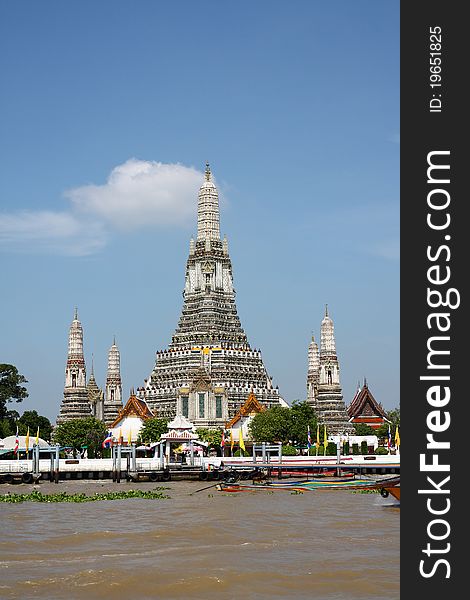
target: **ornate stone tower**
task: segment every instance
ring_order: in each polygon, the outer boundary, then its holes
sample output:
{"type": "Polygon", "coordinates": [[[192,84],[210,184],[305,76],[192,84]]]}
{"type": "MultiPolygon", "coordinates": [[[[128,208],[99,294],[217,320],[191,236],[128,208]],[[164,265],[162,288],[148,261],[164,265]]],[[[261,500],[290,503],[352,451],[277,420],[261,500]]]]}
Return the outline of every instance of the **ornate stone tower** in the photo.
{"type": "Polygon", "coordinates": [[[309,369],[307,377],[307,401],[312,404],[320,423],[326,424],[328,433],[334,435],[345,433],[354,433],[354,428],[350,423],[343,399],[340,383],[338,358],[337,357],[333,322],[328,313],[328,307],[326,307],[325,316],[321,324],[320,351],[318,355],[318,348],[313,339],[309,347],[309,369]]]}
{"type": "Polygon", "coordinates": [[[68,356],[66,365],[64,395],[57,420],[57,424],[73,419],[91,416],[91,412],[86,384],[86,370],[83,349],[83,329],[78,317],[77,309],[75,309],[75,314],[69,331],[68,356]]]}
{"type": "Polygon", "coordinates": [[[320,358],[318,345],[315,341],[313,334],[312,339],[309,345],[308,352],[308,362],[307,385],[307,401],[312,402],[315,400],[318,394],[318,387],[320,375],[320,358]]]}
{"type": "Polygon", "coordinates": [[[87,387],[88,401],[90,405],[92,414],[95,418],[102,421],[103,419],[103,394],[102,390],[98,386],[94,374],[94,368],[93,357],[92,360],[92,364],[91,373],[88,382],[87,387]]]}
{"type": "Polygon", "coordinates": [[[251,349],[237,313],[231,261],[228,250],[228,241],[220,239],[218,193],[207,163],[204,181],[199,191],[197,238],[190,241],[186,271],[183,308],[178,325],[168,349],[157,352],[155,366],[144,386],[138,390],[139,396],[146,400],[151,410],[159,416],[170,417],[181,414],[199,426],[222,427],[243,405],[252,389],[259,401],[268,406],[284,403],[266,370],[259,350],[251,349]]]}
{"type": "Polygon", "coordinates": [[[114,339],[108,354],[108,366],[106,382],[106,388],[103,411],[103,419],[106,425],[110,426],[114,422],[118,415],[119,411],[123,408],[122,397],[122,387],[120,371],[120,353],[118,348],[114,339]]]}

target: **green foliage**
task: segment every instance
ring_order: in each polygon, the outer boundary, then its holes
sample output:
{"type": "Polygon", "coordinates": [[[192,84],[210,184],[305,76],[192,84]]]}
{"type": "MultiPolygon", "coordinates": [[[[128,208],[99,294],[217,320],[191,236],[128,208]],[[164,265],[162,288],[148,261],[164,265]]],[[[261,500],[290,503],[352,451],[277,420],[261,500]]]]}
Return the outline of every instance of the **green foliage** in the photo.
{"type": "Polygon", "coordinates": [[[315,446],[312,446],[309,451],[309,455],[312,456],[317,456],[315,455],[322,456],[324,455],[324,446],[322,445],[321,444],[318,448],[318,453],[315,446]]]}
{"type": "Polygon", "coordinates": [[[245,457],[251,456],[250,455],[246,450],[244,451],[239,448],[235,451],[234,456],[238,457],[242,456],[245,457]]]}
{"type": "Polygon", "coordinates": [[[39,426],[39,437],[45,440],[50,440],[52,431],[52,426],[49,420],[45,417],[38,414],[36,410],[31,411],[25,411],[22,416],[18,420],[19,435],[26,435],[29,426],[30,436],[33,437],[37,436],[36,435],[39,426]]]}
{"type": "Polygon", "coordinates": [[[103,422],[91,417],[80,419],[74,419],[63,423],[57,426],[53,434],[53,442],[61,445],[73,448],[74,454],[83,446],[88,446],[88,457],[93,457],[96,453],[101,451],[101,445],[106,436],[107,430],[103,422]]]}
{"type": "Polygon", "coordinates": [[[359,445],[357,443],[353,443],[352,446],[352,454],[354,455],[358,455],[360,454],[359,449],[359,445]]]}
{"type": "Polygon", "coordinates": [[[342,453],[346,456],[349,455],[350,451],[350,446],[349,442],[344,442],[343,445],[342,453]]]}
{"type": "Polygon", "coordinates": [[[307,444],[308,432],[308,427],[310,427],[312,441],[316,434],[317,422],[317,417],[311,405],[304,401],[305,402],[294,401],[290,409],[290,424],[289,439],[292,440],[293,444],[305,446],[307,444]]]}
{"type": "Polygon", "coordinates": [[[361,443],[361,454],[364,455],[368,454],[368,446],[367,441],[363,440],[361,443]]]}
{"type": "Polygon", "coordinates": [[[257,442],[269,442],[267,443],[281,442],[285,443],[289,440],[290,426],[290,408],[279,406],[274,407],[258,414],[254,416],[249,425],[250,437],[257,442]]]}
{"type": "Polygon", "coordinates": [[[168,419],[155,417],[145,420],[139,433],[138,442],[139,444],[144,443],[156,442],[160,441],[161,435],[167,432],[168,428],[168,419]]]}
{"type": "Polygon", "coordinates": [[[384,447],[383,446],[379,446],[375,451],[375,454],[378,455],[384,455],[388,454],[388,450],[384,447]]]}
{"type": "Polygon", "coordinates": [[[253,440],[257,442],[263,442],[274,443],[281,442],[284,444],[303,445],[307,445],[307,432],[309,425],[312,438],[315,434],[317,425],[317,421],[315,413],[308,403],[295,401],[291,407],[276,406],[256,415],[252,420],[249,426],[250,434],[253,440]]]}
{"type": "Polygon", "coordinates": [[[133,498],[156,499],[165,499],[170,498],[162,492],[165,488],[156,488],[155,490],[149,491],[134,490],[103,493],[96,493],[93,495],[87,495],[83,493],[70,494],[64,492],[53,494],[43,494],[39,491],[35,490],[29,494],[10,494],[0,495],[0,502],[15,503],[20,503],[26,501],[48,503],[57,503],[61,502],[78,503],[103,500],[119,500],[133,498]]]}
{"type": "Polygon", "coordinates": [[[295,447],[291,445],[287,444],[282,446],[282,455],[289,456],[293,456],[297,455],[297,451],[295,447]]]}
{"type": "Polygon", "coordinates": [[[208,443],[210,447],[220,447],[222,439],[222,431],[219,429],[199,428],[195,430],[199,437],[199,439],[208,443]]]}
{"type": "Polygon", "coordinates": [[[337,445],[333,442],[328,442],[328,444],[326,450],[326,455],[331,456],[336,456],[337,454],[337,445]]]}
{"type": "Polygon", "coordinates": [[[383,443],[388,440],[388,430],[390,425],[391,440],[393,445],[395,437],[396,426],[400,426],[400,409],[399,407],[386,413],[386,417],[391,423],[385,423],[381,426],[375,432],[379,439],[383,443]]]}
{"type": "Polygon", "coordinates": [[[400,407],[391,410],[386,413],[386,415],[388,420],[391,421],[393,428],[400,425],[400,407]]]}
{"type": "Polygon", "coordinates": [[[2,418],[4,419],[0,419],[0,438],[4,438],[15,434],[16,430],[15,428],[14,430],[14,421],[7,418],[2,418]]]}
{"type": "Polygon", "coordinates": [[[366,424],[360,423],[358,424],[354,424],[355,432],[355,434],[359,436],[376,435],[376,431],[370,426],[366,424]]]}
{"type": "Polygon", "coordinates": [[[20,402],[28,396],[27,388],[20,384],[27,383],[27,381],[24,376],[20,374],[15,366],[10,364],[0,364],[0,419],[3,419],[9,415],[6,407],[8,403],[13,401],[20,402]]]}

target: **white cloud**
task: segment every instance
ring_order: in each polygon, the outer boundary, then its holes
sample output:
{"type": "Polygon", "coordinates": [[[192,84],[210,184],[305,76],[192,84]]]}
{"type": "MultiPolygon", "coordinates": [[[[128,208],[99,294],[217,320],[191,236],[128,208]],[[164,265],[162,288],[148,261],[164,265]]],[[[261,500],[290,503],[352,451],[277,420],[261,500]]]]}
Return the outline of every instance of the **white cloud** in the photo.
{"type": "Polygon", "coordinates": [[[193,168],[181,165],[139,160],[132,158],[112,170],[105,184],[101,185],[90,184],[68,190],[64,194],[70,205],[68,210],[60,212],[26,210],[14,213],[0,213],[0,246],[9,250],[25,252],[42,251],[81,256],[94,253],[105,245],[113,229],[133,230],[149,226],[182,226],[195,221],[197,208],[197,192],[203,180],[203,173],[193,168]]]}
{"type": "Polygon", "coordinates": [[[72,202],[74,209],[81,213],[92,214],[119,229],[129,230],[149,226],[181,225],[195,219],[197,191],[202,183],[202,173],[195,169],[178,164],[166,164],[134,159],[130,159],[112,170],[105,185],[87,185],[67,191],[65,195],[72,202]]]}
{"type": "Polygon", "coordinates": [[[88,255],[98,250],[105,244],[106,234],[101,224],[78,219],[73,214],[44,211],[23,211],[15,214],[0,214],[0,244],[10,250],[28,252],[44,251],[72,255],[88,255]]]}

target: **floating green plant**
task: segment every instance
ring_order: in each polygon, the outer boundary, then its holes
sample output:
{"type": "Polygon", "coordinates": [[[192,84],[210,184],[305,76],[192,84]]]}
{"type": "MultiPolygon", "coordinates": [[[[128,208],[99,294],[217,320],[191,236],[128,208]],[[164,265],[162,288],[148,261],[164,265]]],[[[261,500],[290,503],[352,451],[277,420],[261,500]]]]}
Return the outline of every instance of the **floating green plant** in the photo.
{"type": "Polygon", "coordinates": [[[92,495],[88,495],[81,493],[70,494],[66,492],[62,492],[53,494],[43,494],[39,491],[34,491],[28,494],[23,494],[9,493],[0,496],[0,502],[16,503],[27,502],[57,503],[62,502],[77,503],[104,500],[119,500],[132,498],[155,499],[167,499],[170,497],[163,493],[166,488],[155,488],[155,490],[148,491],[134,490],[123,491],[103,493],[96,493],[92,495]]]}

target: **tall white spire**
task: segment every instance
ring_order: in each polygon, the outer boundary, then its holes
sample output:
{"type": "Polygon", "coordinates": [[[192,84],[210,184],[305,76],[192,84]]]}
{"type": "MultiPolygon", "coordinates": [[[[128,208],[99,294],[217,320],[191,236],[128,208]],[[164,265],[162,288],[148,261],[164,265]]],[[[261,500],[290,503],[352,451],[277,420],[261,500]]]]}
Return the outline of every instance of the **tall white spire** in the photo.
{"type": "Polygon", "coordinates": [[[83,330],[82,325],[78,318],[78,311],[75,307],[74,318],[69,329],[68,346],[68,353],[66,369],[66,376],[65,387],[76,388],[76,387],[83,388],[86,386],[86,372],[83,348],[83,330]]]}
{"type": "Polygon", "coordinates": [[[108,353],[108,365],[106,381],[106,390],[104,404],[104,416],[105,423],[109,425],[114,421],[118,414],[120,408],[122,408],[122,386],[120,370],[120,353],[118,348],[114,339],[108,353]]]}
{"type": "Polygon", "coordinates": [[[309,345],[308,350],[308,375],[318,375],[320,366],[320,359],[318,345],[315,340],[314,336],[312,334],[312,339],[309,345]]]}
{"type": "Polygon", "coordinates": [[[64,394],[57,420],[57,425],[72,419],[88,417],[91,413],[91,409],[88,400],[88,396],[86,378],[86,370],[83,349],[83,331],[82,326],[78,318],[78,312],[75,307],[74,317],[69,330],[68,343],[68,352],[65,373],[65,379],[64,394]]]}
{"type": "Polygon", "coordinates": [[[219,209],[219,202],[217,189],[213,183],[209,163],[206,162],[205,179],[199,191],[198,202],[198,223],[197,240],[220,240],[219,209]]]}
{"type": "Polygon", "coordinates": [[[328,305],[326,305],[325,312],[325,316],[322,321],[321,326],[321,339],[320,354],[325,355],[336,356],[335,338],[334,331],[334,325],[332,320],[328,314],[328,305]]]}

